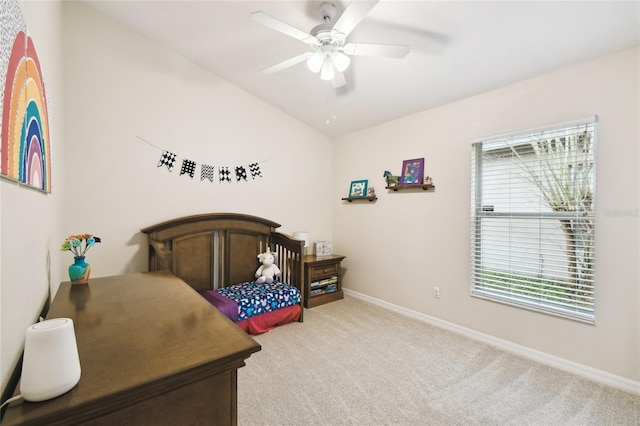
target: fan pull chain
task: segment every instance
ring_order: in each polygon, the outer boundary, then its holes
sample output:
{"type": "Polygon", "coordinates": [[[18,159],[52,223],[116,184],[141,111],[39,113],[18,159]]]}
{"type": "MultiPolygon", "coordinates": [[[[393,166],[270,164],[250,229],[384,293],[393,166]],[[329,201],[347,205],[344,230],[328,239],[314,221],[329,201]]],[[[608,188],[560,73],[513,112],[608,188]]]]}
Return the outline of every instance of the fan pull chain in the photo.
{"type": "Polygon", "coordinates": [[[336,115],[332,111],[333,102],[332,101],[333,95],[332,97],[334,91],[329,86],[329,93],[327,96],[327,101],[326,106],[327,104],[326,113],[326,118],[325,122],[328,126],[333,120],[334,123],[336,119],[336,115]]]}

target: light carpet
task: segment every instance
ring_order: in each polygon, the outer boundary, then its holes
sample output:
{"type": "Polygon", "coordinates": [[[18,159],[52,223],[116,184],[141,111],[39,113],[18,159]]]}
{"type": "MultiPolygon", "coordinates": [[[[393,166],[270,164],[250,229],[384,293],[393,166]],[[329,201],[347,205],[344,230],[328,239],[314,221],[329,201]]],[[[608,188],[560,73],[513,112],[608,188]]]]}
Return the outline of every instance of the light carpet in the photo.
{"type": "Polygon", "coordinates": [[[262,350],[252,355],[238,372],[238,425],[640,425],[640,397],[535,362],[351,297],[339,301],[305,310],[305,322],[286,325],[254,338],[262,345],[262,350]]]}

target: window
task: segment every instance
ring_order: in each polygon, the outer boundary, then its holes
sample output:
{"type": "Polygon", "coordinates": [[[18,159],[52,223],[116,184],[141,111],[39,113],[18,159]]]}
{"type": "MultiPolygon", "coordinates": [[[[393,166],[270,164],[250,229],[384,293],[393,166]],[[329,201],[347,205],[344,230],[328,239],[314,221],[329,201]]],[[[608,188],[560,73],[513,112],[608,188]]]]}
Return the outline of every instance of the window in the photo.
{"type": "Polygon", "coordinates": [[[556,128],[485,139],[474,142],[472,155],[471,208],[471,294],[474,296],[587,322],[594,322],[595,155],[595,130],[596,118],[556,128]]]}

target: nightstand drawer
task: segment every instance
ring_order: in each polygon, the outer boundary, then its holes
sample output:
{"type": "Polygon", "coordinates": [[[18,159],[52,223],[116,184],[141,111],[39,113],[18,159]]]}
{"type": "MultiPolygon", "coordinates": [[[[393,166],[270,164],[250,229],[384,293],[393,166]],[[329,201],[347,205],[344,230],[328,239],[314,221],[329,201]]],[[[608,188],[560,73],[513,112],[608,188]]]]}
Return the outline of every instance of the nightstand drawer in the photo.
{"type": "Polygon", "coordinates": [[[310,268],[310,276],[312,280],[319,277],[330,275],[338,275],[339,263],[334,263],[334,264],[323,266],[318,266],[310,268]]]}

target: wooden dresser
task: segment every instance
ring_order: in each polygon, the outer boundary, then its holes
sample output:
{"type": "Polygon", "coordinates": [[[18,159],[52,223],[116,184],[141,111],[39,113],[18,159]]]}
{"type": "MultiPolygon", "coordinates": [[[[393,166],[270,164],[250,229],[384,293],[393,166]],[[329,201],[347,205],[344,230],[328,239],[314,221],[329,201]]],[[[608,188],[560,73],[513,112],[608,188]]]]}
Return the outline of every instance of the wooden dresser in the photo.
{"type": "Polygon", "coordinates": [[[2,426],[19,424],[56,425],[88,424],[93,425],[232,425],[237,423],[237,370],[251,354],[260,350],[260,345],[242,331],[185,283],[168,272],[150,272],[91,279],[88,285],[73,286],[68,282],[61,284],[46,318],[67,317],[73,319],[81,366],[80,382],[69,392],[51,400],[37,403],[15,402],[10,405],[2,422],[2,426]]]}

